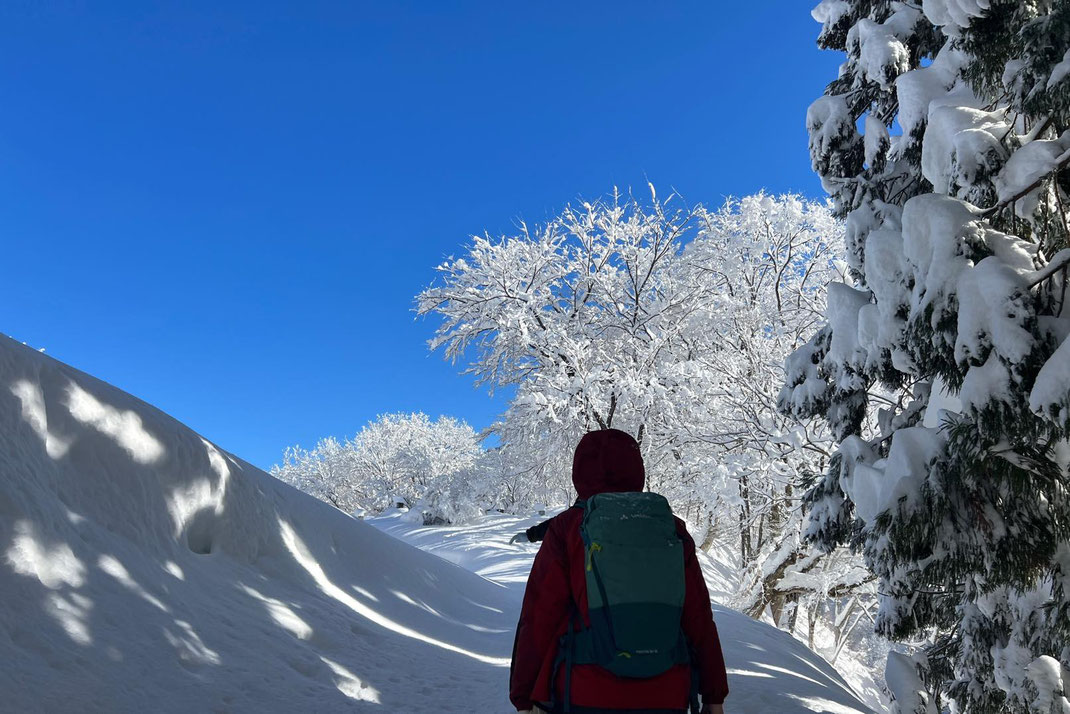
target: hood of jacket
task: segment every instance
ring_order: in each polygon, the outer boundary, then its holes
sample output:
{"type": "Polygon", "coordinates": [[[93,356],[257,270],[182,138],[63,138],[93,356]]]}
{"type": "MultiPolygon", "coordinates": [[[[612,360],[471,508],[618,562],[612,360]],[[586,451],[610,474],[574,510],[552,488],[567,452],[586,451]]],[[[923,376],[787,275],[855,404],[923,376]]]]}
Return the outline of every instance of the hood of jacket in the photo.
{"type": "Polygon", "coordinates": [[[645,481],[645,470],[639,446],[635,439],[625,432],[615,429],[606,429],[587,433],[581,439],[575,451],[572,469],[572,479],[579,498],[586,499],[598,493],[642,491],[645,481]]]}

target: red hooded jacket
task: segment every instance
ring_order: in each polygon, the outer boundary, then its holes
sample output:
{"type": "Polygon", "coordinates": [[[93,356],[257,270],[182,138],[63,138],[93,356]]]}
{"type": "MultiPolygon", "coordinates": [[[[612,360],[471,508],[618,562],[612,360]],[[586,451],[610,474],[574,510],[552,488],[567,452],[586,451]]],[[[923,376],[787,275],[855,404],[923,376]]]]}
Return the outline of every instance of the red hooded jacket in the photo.
{"type": "MultiPolygon", "coordinates": [[[[583,510],[571,507],[551,520],[529,576],[516,636],[510,680],[510,700],[518,710],[530,709],[534,703],[563,702],[565,677],[560,669],[555,678],[553,668],[560,637],[565,633],[574,602],[587,625],[587,601],[584,569],[584,549],[579,530],[583,510]],[[550,696],[551,681],[555,681],[556,695],[550,696]]],[[[571,702],[574,707],[597,709],[686,711],[691,687],[691,671],[689,665],[679,665],[658,676],[647,679],[624,679],[596,665],[574,665],[571,677],[571,702]]],[[[681,625],[693,651],[693,665],[698,671],[700,691],[704,704],[722,704],[728,693],[726,670],[708,593],[695,553],[695,546],[682,521],[676,519],[677,531],[684,544],[686,592],[681,625]]],[[[584,500],[598,493],[641,491],[646,477],[638,445],[631,436],[619,430],[609,429],[585,434],[574,455],[572,478],[579,497],[584,500]]]]}

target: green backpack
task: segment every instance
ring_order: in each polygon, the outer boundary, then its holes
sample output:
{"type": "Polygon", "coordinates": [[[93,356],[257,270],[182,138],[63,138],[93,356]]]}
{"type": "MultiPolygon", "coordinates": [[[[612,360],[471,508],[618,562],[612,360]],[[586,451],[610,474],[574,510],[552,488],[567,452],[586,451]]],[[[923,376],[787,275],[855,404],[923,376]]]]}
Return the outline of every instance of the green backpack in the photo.
{"type": "Polygon", "coordinates": [[[569,711],[571,668],[573,664],[596,664],[621,677],[646,678],[659,675],[675,665],[689,663],[688,650],[681,623],[685,595],[684,550],[669,504],[663,496],[647,492],[601,493],[576,504],[585,510],[580,529],[585,551],[584,565],[590,628],[576,627],[577,618],[570,618],[569,630],[560,643],[559,658],[565,665],[565,711],[569,711]]]}

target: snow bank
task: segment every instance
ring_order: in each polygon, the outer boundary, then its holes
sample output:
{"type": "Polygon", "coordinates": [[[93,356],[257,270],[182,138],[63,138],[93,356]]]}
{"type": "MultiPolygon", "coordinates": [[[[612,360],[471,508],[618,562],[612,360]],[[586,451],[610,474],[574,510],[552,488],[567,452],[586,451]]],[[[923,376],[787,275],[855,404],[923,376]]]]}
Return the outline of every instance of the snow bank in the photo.
{"type": "Polygon", "coordinates": [[[109,386],[0,335],[0,659],[0,699],[6,712],[97,712],[508,711],[504,685],[515,617],[509,590],[399,542],[282,483],[225,452],[157,410],[109,386]]]}

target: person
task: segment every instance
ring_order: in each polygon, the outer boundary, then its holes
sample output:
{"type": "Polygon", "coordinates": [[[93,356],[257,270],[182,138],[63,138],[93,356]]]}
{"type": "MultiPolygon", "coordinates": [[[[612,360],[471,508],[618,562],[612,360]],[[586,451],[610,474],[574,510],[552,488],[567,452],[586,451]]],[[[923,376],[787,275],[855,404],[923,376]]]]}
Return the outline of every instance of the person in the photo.
{"type": "Polygon", "coordinates": [[[728,693],[727,674],[708,593],[695,552],[695,544],[681,520],[674,517],[676,535],[683,544],[684,594],[680,625],[690,652],[686,660],[652,677],[634,678],[619,676],[598,664],[565,662],[560,652],[566,633],[572,636],[574,627],[590,626],[585,568],[586,547],[580,532],[588,499],[603,493],[643,492],[646,473],[638,443],[628,434],[613,428],[587,433],[579,442],[573,459],[572,480],[579,498],[576,505],[553,518],[535,534],[543,540],[529,576],[518,623],[510,673],[510,700],[519,712],[568,712],[572,714],[686,714],[696,688],[702,699],[702,714],[723,714],[723,703],[728,693]]]}

